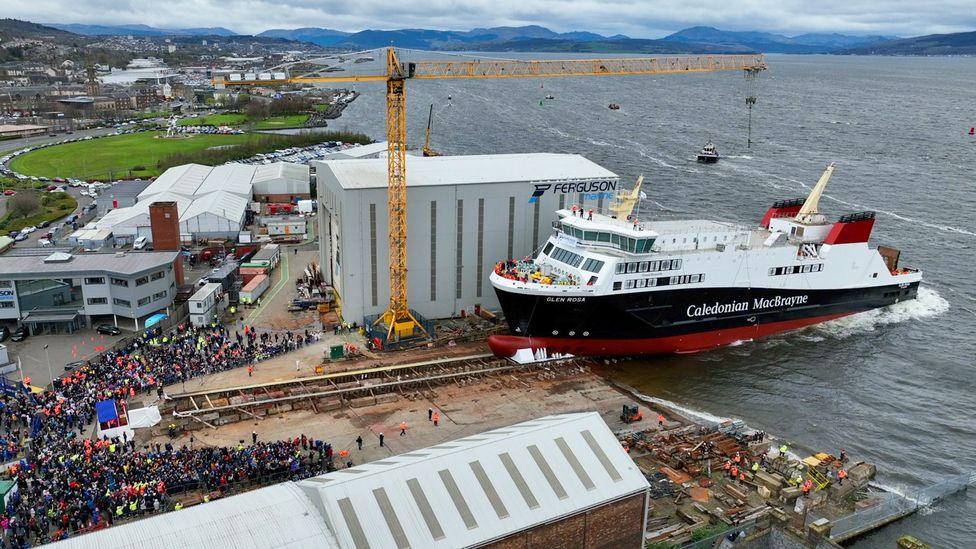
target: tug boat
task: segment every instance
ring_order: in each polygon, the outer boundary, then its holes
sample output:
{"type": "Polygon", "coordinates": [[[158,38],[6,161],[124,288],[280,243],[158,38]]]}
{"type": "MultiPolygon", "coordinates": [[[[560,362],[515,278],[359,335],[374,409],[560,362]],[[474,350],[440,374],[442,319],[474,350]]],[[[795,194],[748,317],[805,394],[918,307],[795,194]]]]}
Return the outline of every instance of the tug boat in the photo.
{"type": "Polygon", "coordinates": [[[631,216],[641,184],[611,207],[611,216],[575,208],[558,210],[553,233],[535,257],[498,262],[490,276],[511,334],[490,336],[489,345],[496,355],[509,358],[522,349],[580,356],[623,356],[696,352],[788,331],[916,298],[922,271],[899,266],[900,251],[882,246],[873,249],[867,244],[876,219],[873,211],[852,213],[831,221],[819,211],[819,201],[835,168],[829,164],[808,197],[774,202],[756,228],[709,220],[669,220],[642,222],[631,216]]]}
{"type": "Polygon", "coordinates": [[[697,155],[697,161],[700,163],[717,163],[720,157],[715,147],[710,140],[708,141],[697,155]]]}

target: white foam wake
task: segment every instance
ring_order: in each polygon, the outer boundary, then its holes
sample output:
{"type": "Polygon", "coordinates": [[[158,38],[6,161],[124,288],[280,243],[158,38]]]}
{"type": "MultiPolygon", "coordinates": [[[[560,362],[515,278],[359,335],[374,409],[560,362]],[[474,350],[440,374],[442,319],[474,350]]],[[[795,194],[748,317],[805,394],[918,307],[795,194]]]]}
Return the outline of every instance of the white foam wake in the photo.
{"type": "Polygon", "coordinates": [[[890,306],[861,313],[817,325],[814,329],[836,338],[845,338],[855,334],[875,331],[880,326],[902,322],[909,320],[937,316],[946,312],[950,307],[949,302],[934,290],[926,286],[920,286],[916,299],[901,302],[890,306]]]}
{"type": "Polygon", "coordinates": [[[643,401],[653,403],[678,413],[693,421],[717,424],[727,421],[732,418],[725,418],[702,411],[686,407],[670,401],[656,397],[649,396],[642,393],[637,393],[638,397],[643,401]]]}

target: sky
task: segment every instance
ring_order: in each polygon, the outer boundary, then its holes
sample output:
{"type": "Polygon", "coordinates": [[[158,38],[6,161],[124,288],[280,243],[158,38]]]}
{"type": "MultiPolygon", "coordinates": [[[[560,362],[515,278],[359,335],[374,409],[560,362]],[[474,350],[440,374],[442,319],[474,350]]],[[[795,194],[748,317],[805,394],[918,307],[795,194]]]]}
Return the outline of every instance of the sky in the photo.
{"type": "Polygon", "coordinates": [[[976,30],[976,0],[713,0],[396,0],[165,0],[0,0],[0,16],[45,23],[144,24],[162,28],[225,27],[239,33],[254,33],[273,28],[321,27],[345,30],[416,28],[463,30],[479,27],[537,24],[559,31],[584,30],[609,35],[621,33],[636,38],[659,38],[688,26],[705,25],[727,30],[758,30],[792,35],[810,32],[837,32],[862,35],[910,36],[976,30]]]}

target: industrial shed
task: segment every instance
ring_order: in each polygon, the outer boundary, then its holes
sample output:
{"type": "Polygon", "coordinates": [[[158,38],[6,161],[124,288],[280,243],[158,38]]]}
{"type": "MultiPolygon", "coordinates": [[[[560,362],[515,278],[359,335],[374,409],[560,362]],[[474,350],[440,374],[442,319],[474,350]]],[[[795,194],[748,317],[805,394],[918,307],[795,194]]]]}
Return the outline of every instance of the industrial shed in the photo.
{"type": "Polygon", "coordinates": [[[181,210],[180,216],[180,231],[184,238],[229,238],[236,239],[243,225],[249,202],[247,198],[229,191],[219,191],[210,193],[194,200],[185,210],[181,210]]]}
{"type": "Polygon", "coordinates": [[[140,236],[151,238],[149,213],[149,204],[156,202],[177,202],[182,239],[186,241],[202,238],[236,238],[244,224],[247,207],[254,193],[255,185],[288,193],[302,191],[294,196],[309,196],[309,167],[289,163],[281,163],[259,166],[231,163],[215,167],[193,164],[188,164],[170,168],[138,194],[130,207],[120,207],[117,203],[97,224],[98,229],[112,229],[117,236],[130,240],[140,236]]]}
{"type": "MultiPolygon", "coordinates": [[[[600,210],[611,203],[618,181],[617,175],[580,155],[538,153],[427,157],[407,156],[408,292],[410,306],[426,318],[446,318],[479,305],[490,310],[499,306],[488,276],[495,262],[532,254],[550,234],[556,210],[577,203],[600,210]]],[[[344,321],[362,323],[366,317],[383,313],[389,302],[389,255],[388,248],[387,163],[385,159],[342,159],[315,162],[319,205],[318,221],[321,262],[326,281],[336,288],[344,321]]]]}
{"type": "Polygon", "coordinates": [[[310,197],[310,167],[305,165],[283,162],[256,166],[252,180],[254,200],[262,202],[292,202],[298,199],[306,199],[310,197]]]}
{"type": "Polygon", "coordinates": [[[368,549],[374,548],[563,547],[569,539],[575,547],[615,547],[639,549],[642,545],[649,483],[596,412],[549,416],[451,441],[297,482],[291,482],[164,515],[128,523],[66,541],[64,546],[109,549],[120,547],[232,547],[255,548],[290,547],[368,549]]]}

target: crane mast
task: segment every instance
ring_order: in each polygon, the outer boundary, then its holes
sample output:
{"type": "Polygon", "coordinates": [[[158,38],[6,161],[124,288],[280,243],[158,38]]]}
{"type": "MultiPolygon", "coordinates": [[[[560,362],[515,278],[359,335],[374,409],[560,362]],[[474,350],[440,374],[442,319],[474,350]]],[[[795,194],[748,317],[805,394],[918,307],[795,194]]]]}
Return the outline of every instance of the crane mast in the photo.
{"type": "Polygon", "coordinates": [[[424,61],[401,63],[393,46],[386,49],[385,75],[312,75],[268,81],[235,79],[214,81],[215,86],[234,86],[386,81],[386,115],[388,151],[388,187],[390,295],[389,307],[376,321],[386,329],[388,343],[406,338],[426,335],[426,330],[410,310],[407,293],[406,109],[405,86],[406,79],[459,79],[606,76],[694,73],[736,70],[759,72],[767,68],[762,54],[558,60],[518,61],[514,60],[424,61]]]}

